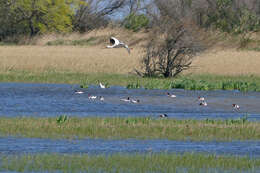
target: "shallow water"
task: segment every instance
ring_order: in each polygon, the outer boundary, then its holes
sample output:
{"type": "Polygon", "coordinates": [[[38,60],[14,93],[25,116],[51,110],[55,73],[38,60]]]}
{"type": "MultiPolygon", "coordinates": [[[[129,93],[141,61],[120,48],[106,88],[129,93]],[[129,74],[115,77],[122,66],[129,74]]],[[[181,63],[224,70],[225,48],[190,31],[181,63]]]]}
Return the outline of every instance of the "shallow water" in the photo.
{"type": "Polygon", "coordinates": [[[167,113],[169,117],[186,119],[187,118],[201,119],[210,118],[236,118],[241,117],[246,114],[250,114],[250,120],[260,120],[260,93],[256,92],[252,92],[244,93],[236,91],[200,91],[172,90],[168,91],[177,95],[177,98],[170,98],[166,96],[167,90],[150,90],[140,89],[130,90],[123,87],[113,87],[106,89],[102,89],[96,86],[92,86],[88,89],[84,89],[84,94],[75,94],[74,90],[80,87],[76,85],[56,84],[35,84],[13,83],[0,83],[0,115],[11,117],[12,116],[56,116],[61,114],[81,116],[157,116],[162,113],[167,113]],[[129,98],[140,99],[141,103],[137,104],[129,103],[120,101],[121,98],[129,98]],[[197,98],[198,96],[202,96],[206,98],[208,105],[207,107],[200,107],[197,98]],[[87,99],[89,94],[92,95],[103,96],[105,101],[87,99]],[[240,111],[236,111],[230,106],[234,103],[240,105],[240,111]]]}
{"type": "Polygon", "coordinates": [[[182,141],[160,140],[137,140],[133,139],[123,140],[111,140],[95,139],[73,140],[52,140],[48,139],[28,138],[22,138],[4,137],[0,139],[0,154],[22,154],[45,153],[59,153],[74,154],[78,153],[93,154],[103,154],[126,153],[151,153],[149,152],[157,153],[161,152],[172,153],[195,152],[215,154],[224,155],[233,155],[255,157],[260,157],[260,141],[243,141],[221,142],[202,142],[182,141]]]}

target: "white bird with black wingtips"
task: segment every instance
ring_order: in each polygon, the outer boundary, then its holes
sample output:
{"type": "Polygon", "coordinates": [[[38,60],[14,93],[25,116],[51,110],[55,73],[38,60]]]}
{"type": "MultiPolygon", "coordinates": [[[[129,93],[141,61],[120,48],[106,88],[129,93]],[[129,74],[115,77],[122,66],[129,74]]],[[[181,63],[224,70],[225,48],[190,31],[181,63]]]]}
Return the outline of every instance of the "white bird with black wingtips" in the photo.
{"type": "Polygon", "coordinates": [[[110,37],[110,43],[113,45],[108,45],[105,47],[110,48],[119,48],[123,47],[127,49],[127,50],[130,55],[130,48],[128,47],[129,46],[124,43],[120,41],[116,38],[114,37],[110,37]]]}

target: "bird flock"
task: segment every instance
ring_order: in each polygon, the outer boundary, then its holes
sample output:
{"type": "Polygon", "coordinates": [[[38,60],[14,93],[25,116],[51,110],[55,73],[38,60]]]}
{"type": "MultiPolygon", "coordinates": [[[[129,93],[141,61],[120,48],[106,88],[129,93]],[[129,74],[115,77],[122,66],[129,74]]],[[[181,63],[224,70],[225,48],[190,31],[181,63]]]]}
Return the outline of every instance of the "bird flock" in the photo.
{"type": "MultiPolygon", "coordinates": [[[[129,97],[125,98],[121,98],[120,101],[125,102],[137,104],[141,102],[140,101],[139,99],[133,99],[129,97]]],[[[205,107],[208,106],[208,105],[205,98],[204,97],[198,96],[197,101],[199,102],[198,105],[201,106],[205,107]]],[[[98,100],[103,101],[106,99],[102,96],[98,96],[89,94],[88,97],[89,100],[93,100],[100,99],[98,100]]],[[[235,111],[239,111],[240,110],[240,106],[237,104],[232,104],[232,106],[235,111]]],[[[167,96],[171,98],[177,98],[177,96],[171,93],[167,92],[166,95],[167,96]]],[[[105,89],[107,88],[105,84],[103,84],[100,82],[99,81],[99,86],[101,89],[105,89]]],[[[81,90],[75,90],[74,93],[77,94],[82,94],[85,92],[81,90]]],[[[157,117],[163,118],[167,118],[169,116],[166,114],[161,114],[157,117]]]]}
{"type": "MultiPolygon", "coordinates": [[[[129,49],[128,45],[114,37],[110,37],[110,44],[112,45],[107,45],[106,48],[122,48],[122,47],[126,49],[130,55],[130,47],[129,49]]],[[[133,103],[136,104],[140,103],[140,100],[138,99],[133,99],[129,97],[125,98],[121,98],[120,101],[125,102],[133,103]]],[[[199,104],[197,105],[205,107],[208,106],[208,105],[204,97],[199,96],[198,98],[199,104]]],[[[93,100],[100,99],[98,100],[103,101],[105,100],[103,96],[97,96],[88,94],[88,99],[93,100]]],[[[167,91],[166,95],[171,98],[176,98],[177,96],[168,92],[167,91]]],[[[232,104],[233,109],[235,110],[239,110],[240,108],[240,106],[236,104],[232,104]]],[[[99,86],[101,89],[105,89],[106,87],[106,85],[105,85],[100,82],[99,81],[99,86]]],[[[83,94],[84,92],[80,90],[75,90],[75,94],[83,94]]],[[[166,114],[160,114],[159,117],[162,118],[166,118],[169,116],[166,114]]]]}

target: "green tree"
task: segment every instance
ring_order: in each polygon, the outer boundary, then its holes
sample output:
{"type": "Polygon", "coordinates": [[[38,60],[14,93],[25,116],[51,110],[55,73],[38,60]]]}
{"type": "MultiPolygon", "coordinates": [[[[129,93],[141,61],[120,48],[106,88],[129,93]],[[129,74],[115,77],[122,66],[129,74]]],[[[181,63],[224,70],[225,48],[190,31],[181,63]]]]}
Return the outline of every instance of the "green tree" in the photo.
{"type": "Polygon", "coordinates": [[[125,28],[132,30],[135,32],[139,31],[139,30],[148,26],[149,22],[149,21],[148,17],[143,14],[138,15],[136,14],[131,13],[131,14],[124,19],[124,24],[125,28]]]}
{"type": "Polygon", "coordinates": [[[66,0],[8,0],[4,2],[1,2],[0,13],[0,18],[3,18],[0,21],[0,35],[8,36],[12,35],[21,34],[30,34],[31,37],[39,33],[54,32],[66,32],[71,31],[72,25],[71,20],[73,13],[71,6],[72,1],[70,2],[66,0]],[[1,24],[5,24],[4,26],[1,24]]]}

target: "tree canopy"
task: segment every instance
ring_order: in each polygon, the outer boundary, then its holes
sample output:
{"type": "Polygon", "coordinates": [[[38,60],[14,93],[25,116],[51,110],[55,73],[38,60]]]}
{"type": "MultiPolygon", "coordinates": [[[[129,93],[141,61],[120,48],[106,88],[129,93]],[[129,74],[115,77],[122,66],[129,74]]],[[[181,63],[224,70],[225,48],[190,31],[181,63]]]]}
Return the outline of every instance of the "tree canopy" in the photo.
{"type": "Polygon", "coordinates": [[[32,36],[38,34],[38,33],[53,32],[57,31],[62,32],[69,32],[72,28],[71,18],[73,14],[72,8],[70,7],[71,3],[64,0],[9,0],[5,1],[0,1],[0,37],[12,36],[14,34],[29,34],[32,36]]]}

